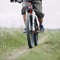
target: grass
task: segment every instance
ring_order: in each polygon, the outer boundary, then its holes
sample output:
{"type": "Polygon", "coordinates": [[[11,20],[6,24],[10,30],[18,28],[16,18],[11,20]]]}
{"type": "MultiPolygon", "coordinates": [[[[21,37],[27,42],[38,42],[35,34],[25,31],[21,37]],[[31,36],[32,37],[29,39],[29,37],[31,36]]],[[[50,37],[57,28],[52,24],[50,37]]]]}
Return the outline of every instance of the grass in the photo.
{"type": "MultiPolygon", "coordinates": [[[[0,53],[2,51],[3,52],[7,51],[9,48],[11,50],[15,48],[20,48],[21,46],[25,46],[26,48],[27,43],[27,39],[25,33],[24,35],[22,29],[18,29],[10,28],[11,29],[7,28],[0,28],[0,53]]],[[[45,34],[40,33],[42,34],[39,35],[40,37],[44,35],[45,34]]]]}
{"type": "MultiPolygon", "coordinates": [[[[60,31],[56,31],[58,30],[54,31],[47,31],[44,33],[40,33],[39,35],[39,39],[40,37],[45,38],[42,36],[48,35],[48,37],[45,42],[41,44],[36,47],[34,47],[34,48],[29,50],[25,53],[17,58],[16,60],[60,60],[60,31]]],[[[14,49],[18,49],[22,47],[27,47],[27,40],[26,35],[22,33],[22,29],[16,29],[14,28],[10,29],[4,28],[0,28],[0,60],[3,60],[3,58],[5,55],[5,53],[7,53],[14,50],[14,49]]]]}
{"type": "Polygon", "coordinates": [[[0,35],[0,46],[1,48],[6,46],[6,48],[9,47],[7,48],[13,47],[11,48],[15,47],[17,47],[27,44],[25,43],[26,39],[26,36],[21,33],[21,29],[20,31],[16,29],[17,30],[12,30],[14,29],[10,30],[6,29],[4,31],[4,29],[0,31],[1,35],[0,33],[1,37],[0,35]],[[22,39],[22,37],[23,37],[23,38],[22,39]],[[23,41],[24,41],[24,42],[23,43],[23,41]]]}
{"type": "MultiPolygon", "coordinates": [[[[2,60],[5,55],[5,53],[11,52],[12,51],[16,49],[20,49],[22,47],[27,47],[27,39],[25,34],[23,34],[22,29],[10,28],[0,28],[0,60],[2,60]]],[[[39,36],[42,37],[40,36],[46,35],[41,33],[39,36]]]]}
{"type": "Polygon", "coordinates": [[[25,48],[27,44],[26,35],[25,36],[22,32],[22,29],[12,29],[14,28],[10,29],[4,28],[0,28],[0,60],[1,60],[1,57],[3,57],[4,53],[7,52],[11,51],[15,49],[22,48],[20,47],[25,46],[25,48]]]}
{"type": "Polygon", "coordinates": [[[48,34],[48,39],[42,44],[41,44],[38,46],[30,50],[29,53],[27,53],[22,56],[21,56],[15,60],[60,60],[60,31],[49,31],[47,32],[48,34]]]}

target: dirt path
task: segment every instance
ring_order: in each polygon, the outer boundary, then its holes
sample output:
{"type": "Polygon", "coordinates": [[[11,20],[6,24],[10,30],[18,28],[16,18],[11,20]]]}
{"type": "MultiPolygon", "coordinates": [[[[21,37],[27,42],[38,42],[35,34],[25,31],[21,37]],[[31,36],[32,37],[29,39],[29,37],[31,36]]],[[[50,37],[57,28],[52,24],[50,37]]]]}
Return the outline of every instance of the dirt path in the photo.
{"type": "MultiPolygon", "coordinates": [[[[3,59],[6,60],[16,60],[16,58],[17,58],[21,55],[22,55],[28,51],[29,51],[29,48],[28,48],[24,47],[26,48],[15,49],[13,52],[7,53],[5,58],[3,59]]],[[[38,44],[40,44],[44,42],[44,40],[45,42],[48,37],[48,35],[44,35],[46,36],[43,36],[39,39],[38,44]]]]}
{"type": "Polygon", "coordinates": [[[46,36],[43,36],[39,39],[38,44],[41,44],[45,42],[48,37],[48,35],[44,35],[46,36]]]}
{"type": "Polygon", "coordinates": [[[16,58],[20,56],[21,55],[22,55],[28,51],[30,49],[26,48],[22,48],[18,49],[15,49],[14,51],[6,53],[4,59],[2,60],[16,60],[16,58]]]}

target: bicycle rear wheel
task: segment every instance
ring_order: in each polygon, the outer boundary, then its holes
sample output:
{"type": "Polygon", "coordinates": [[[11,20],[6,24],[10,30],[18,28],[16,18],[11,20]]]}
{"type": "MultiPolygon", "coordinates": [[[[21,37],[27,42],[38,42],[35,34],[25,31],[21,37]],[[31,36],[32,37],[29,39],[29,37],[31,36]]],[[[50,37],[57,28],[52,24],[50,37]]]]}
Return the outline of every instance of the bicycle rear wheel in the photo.
{"type": "Polygon", "coordinates": [[[36,47],[38,44],[38,33],[35,33],[34,36],[34,43],[36,47]]]}
{"type": "Polygon", "coordinates": [[[37,33],[38,28],[37,19],[35,17],[34,23],[35,27],[35,31],[36,31],[34,34],[34,43],[36,47],[38,44],[38,31],[37,33]]]}

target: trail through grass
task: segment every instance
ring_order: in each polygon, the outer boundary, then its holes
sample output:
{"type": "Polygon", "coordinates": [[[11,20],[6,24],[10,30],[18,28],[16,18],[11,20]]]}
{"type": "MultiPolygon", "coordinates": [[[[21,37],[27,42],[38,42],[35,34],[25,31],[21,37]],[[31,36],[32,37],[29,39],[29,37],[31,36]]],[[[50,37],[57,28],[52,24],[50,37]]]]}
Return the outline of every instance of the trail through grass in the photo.
{"type": "Polygon", "coordinates": [[[24,47],[25,46],[26,47],[27,46],[26,42],[27,44],[26,35],[23,34],[21,29],[13,29],[15,28],[10,29],[4,28],[0,28],[0,60],[2,60],[3,57],[6,52],[9,53],[7,52],[13,51],[17,49],[19,49],[23,46],[24,47]]]}
{"type": "Polygon", "coordinates": [[[14,28],[10,29],[4,28],[5,29],[1,28],[0,29],[0,60],[60,60],[60,31],[55,30],[57,31],[46,31],[45,33],[41,33],[39,34],[39,38],[40,42],[39,40],[40,44],[39,45],[31,49],[28,49],[27,43],[27,39],[25,34],[22,33],[22,29],[12,29],[14,28]],[[42,42],[44,43],[41,43],[42,42]]]}
{"type": "MultiPolygon", "coordinates": [[[[0,60],[10,60],[8,59],[12,60],[16,58],[20,55],[24,53],[23,52],[25,53],[29,48],[28,49],[27,43],[27,39],[25,34],[23,34],[22,29],[13,29],[15,28],[10,29],[4,28],[0,28],[0,60]]],[[[45,35],[44,32],[42,35],[42,32],[39,36],[41,37],[45,35]]]]}
{"type": "Polygon", "coordinates": [[[48,39],[43,43],[36,47],[32,49],[31,50],[30,52],[25,54],[22,56],[21,56],[15,60],[60,60],[60,31],[52,31],[50,32],[51,31],[47,32],[48,34],[48,39]]]}

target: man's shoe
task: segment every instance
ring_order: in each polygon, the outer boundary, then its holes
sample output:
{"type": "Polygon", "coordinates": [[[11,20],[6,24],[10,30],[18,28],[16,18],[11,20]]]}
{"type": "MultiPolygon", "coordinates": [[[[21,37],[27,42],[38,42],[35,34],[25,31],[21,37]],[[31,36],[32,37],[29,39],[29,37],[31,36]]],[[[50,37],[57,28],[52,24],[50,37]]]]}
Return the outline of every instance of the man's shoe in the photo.
{"type": "Polygon", "coordinates": [[[24,28],[23,33],[26,33],[26,28],[24,28]]]}
{"type": "Polygon", "coordinates": [[[40,31],[43,32],[44,32],[45,29],[44,29],[43,25],[40,25],[40,31]]]}

